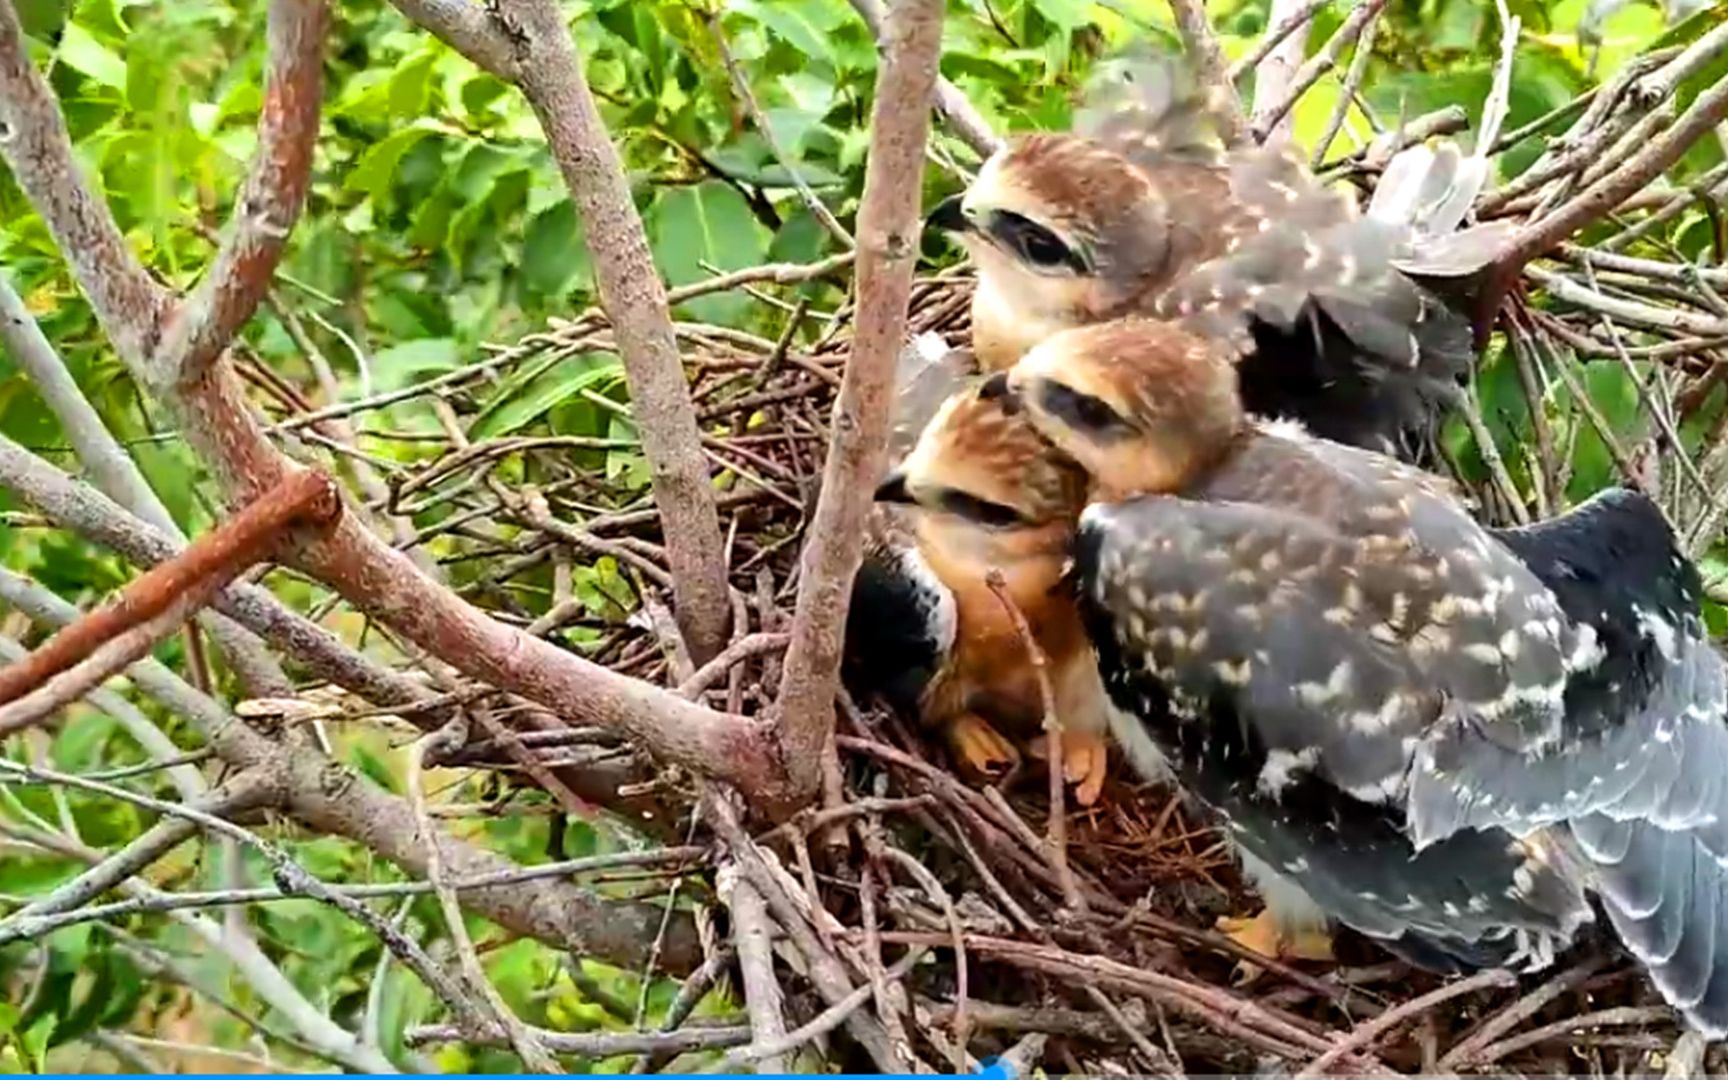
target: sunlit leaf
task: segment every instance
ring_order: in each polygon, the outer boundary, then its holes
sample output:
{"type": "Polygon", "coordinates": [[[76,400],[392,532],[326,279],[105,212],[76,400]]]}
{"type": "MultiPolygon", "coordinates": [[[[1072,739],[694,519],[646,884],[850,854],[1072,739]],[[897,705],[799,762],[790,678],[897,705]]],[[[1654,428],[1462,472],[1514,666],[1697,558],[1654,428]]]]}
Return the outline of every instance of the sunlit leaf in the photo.
{"type": "Polygon", "coordinates": [[[550,409],[585,389],[621,375],[622,369],[615,354],[604,352],[593,352],[562,358],[550,366],[539,369],[529,368],[503,383],[483,406],[469,433],[471,439],[480,439],[509,434],[537,419],[550,409]]]}
{"type": "Polygon", "coordinates": [[[98,82],[118,90],[124,90],[126,86],[127,65],[120,55],[96,39],[78,23],[70,22],[64,27],[57,52],[59,59],[70,67],[98,82]]]}

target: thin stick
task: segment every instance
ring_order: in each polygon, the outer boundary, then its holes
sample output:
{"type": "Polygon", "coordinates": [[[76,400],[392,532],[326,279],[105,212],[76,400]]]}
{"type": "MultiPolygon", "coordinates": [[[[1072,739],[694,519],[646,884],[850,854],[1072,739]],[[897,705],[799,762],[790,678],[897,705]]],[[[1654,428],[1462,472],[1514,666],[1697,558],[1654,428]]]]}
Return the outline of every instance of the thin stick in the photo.
{"type": "Polygon", "coordinates": [[[1000,570],[993,568],[986,574],[985,583],[1006,611],[1028,655],[1039,689],[1043,711],[1043,726],[1046,734],[1049,765],[1047,841],[1047,854],[1057,873],[1067,905],[1077,911],[1085,911],[1087,906],[1073,875],[1067,856],[1067,843],[1063,738],[1063,723],[1056,707],[1046,655],[1035,639],[1026,617],[1008,594],[1005,579],[1000,570]]]}
{"type": "Polygon", "coordinates": [[[1462,980],[1447,984],[1386,1011],[1377,1017],[1355,1027],[1351,1033],[1313,1061],[1297,1075],[1297,1080],[1303,1080],[1324,1074],[1327,1069],[1358,1050],[1372,1050],[1374,1042],[1382,1035],[1404,1021],[1424,1014],[1448,1000],[1483,989],[1515,986],[1518,980],[1511,972],[1501,969],[1489,969],[1462,980]]]}

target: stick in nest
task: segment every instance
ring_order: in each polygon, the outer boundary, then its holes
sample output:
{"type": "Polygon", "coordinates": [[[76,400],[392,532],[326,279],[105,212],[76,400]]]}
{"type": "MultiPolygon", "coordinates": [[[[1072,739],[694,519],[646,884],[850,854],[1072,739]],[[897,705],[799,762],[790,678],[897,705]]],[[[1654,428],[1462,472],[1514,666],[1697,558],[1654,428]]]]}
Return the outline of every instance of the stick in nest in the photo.
{"type": "Polygon", "coordinates": [[[1047,838],[1050,859],[1060,882],[1066,905],[1076,911],[1086,911],[1086,903],[1068,865],[1062,740],[1063,726],[1055,705],[1054,691],[1049,674],[1047,658],[1035,639],[1025,616],[1006,591],[1006,583],[1000,569],[990,568],[984,582],[1005,609],[1028,654],[1040,692],[1049,766],[1049,810],[1047,838]]]}

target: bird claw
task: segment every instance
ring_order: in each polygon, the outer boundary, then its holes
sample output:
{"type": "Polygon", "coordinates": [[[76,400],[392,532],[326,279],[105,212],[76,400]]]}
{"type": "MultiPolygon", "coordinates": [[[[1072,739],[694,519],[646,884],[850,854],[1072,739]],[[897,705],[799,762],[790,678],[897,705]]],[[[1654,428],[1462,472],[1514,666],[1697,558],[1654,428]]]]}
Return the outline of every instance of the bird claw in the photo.
{"type": "Polygon", "coordinates": [[[986,721],[974,714],[967,714],[955,720],[949,728],[950,747],[964,772],[968,772],[976,782],[999,783],[1014,775],[1021,763],[1021,756],[1018,750],[986,721]]]}
{"type": "MultiPolygon", "coordinates": [[[[1334,959],[1330,934],[1322,930],[1303,930],[1287,935],[1279,929],[1267,909],[1251,917],[1219,917],[1215,923],[1215,928],[1240,945],[1262,956],[1286,960],[1329,962],[1334,959]]],[[[1250,985],[1262,974],[1263,969],[1247,960],[1241,960],[1232,971],[1232,985],[1243,987],[1250,985]]]]}
{"type": "Polygon", "coordinates": [[[1074,786],[1074,799],[1079,806],[1088,807],[1094,804],[1099,796],[1108,773],[1108,743],[1101,734],[1064,731],[1062,737],[1064,779],[1074,786]]]}

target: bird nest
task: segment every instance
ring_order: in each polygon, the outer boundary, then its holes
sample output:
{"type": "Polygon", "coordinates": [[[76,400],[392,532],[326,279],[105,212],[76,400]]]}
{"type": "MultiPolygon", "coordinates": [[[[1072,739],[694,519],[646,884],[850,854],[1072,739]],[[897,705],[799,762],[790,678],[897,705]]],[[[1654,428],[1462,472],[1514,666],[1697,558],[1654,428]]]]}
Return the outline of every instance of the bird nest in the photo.
{"type": "MultiPolygon", "coordinates": [[[[1218,916],[1255,910],[1218,835],[1173,789],[1138,782],[1120,765],[1095,806],[1050,814],[1049,788],[1035,760],[1003,788],[977,788],[957,779],[938,744],[904,718],[849,700],[840,711],[838,762],[822,804],[777,827],[758,826],[689,776],[656,768],[601,731],[565,731],[552,719],[509,746],[477,741],[442,754],[443,763],[526,772],[569,808],[599,798],[669,844],[693,839],[706,853],[679,871],[681,903],[694,900],[710,930],[761,915],[737,896],[746,883],[764,901],[779,960],[729,953],[733,932],[704,935],[708,958],[680,996],[674,1020],[724,971],[780,983],[794,1045],[826,1046],[830,1061],[857,1069],[921,1064],[944,1072],[1000,1053],[1051,1071],[1195,1074],[1285,1069],[1564,1073],[1645,1072],[1675,1057],[1679,1028],[1635,966],[1611,945],[1588,939],[1549,972],[1520,979],[1499,971],[1448,981],[1412,969],[1344,933],[1333,968],[1262,962],[1259,976],[1239,986],[1236,965],[1251,955],[1211,927],[1218,916]]],[[[723,478],[720,502],[735,587],[735,635],[766,647],[733,649],[735,663],[693,674],[665,617],[667,569],[639,477],[608,480],[597,465],[605,440],[509,438],[450,448],[390,492],[397,502],[458,491],[438,533],[465,592],[494,613],[632,676],[683,689],[733,713],[764,714],[774,696],[790,600],[797,585],[798,545],[823,464],[830,411],[849,345],[845,305],[808,347],[701,324],[679,324],[710,459],[723,478]],[[508,536],[464,530],[463,515],[506,460],[520,464],[516,485],[494,484],[493,518],[520,528],[508,536]],[[578,568],[603,567],[585,591],[578,568]],[[522,598],[551,592],[551,604],[522,598]]],[[[594,313],[524,340],[442,395],[460,413],[494,372],[611,346],[605,319],[594,313]]],[[[911,331],[965,340],[970,279],[951,273],[920,279],[913,289],[911,331]]],[[[838,259],[825,268],[767,268],[728,279],[802,323],[809,312],[758,290],[844,268],[838,259]]],[[[1697,1070],[1703,1045],[1679,1043],[1679,1064],[1697,1070]]]]}

